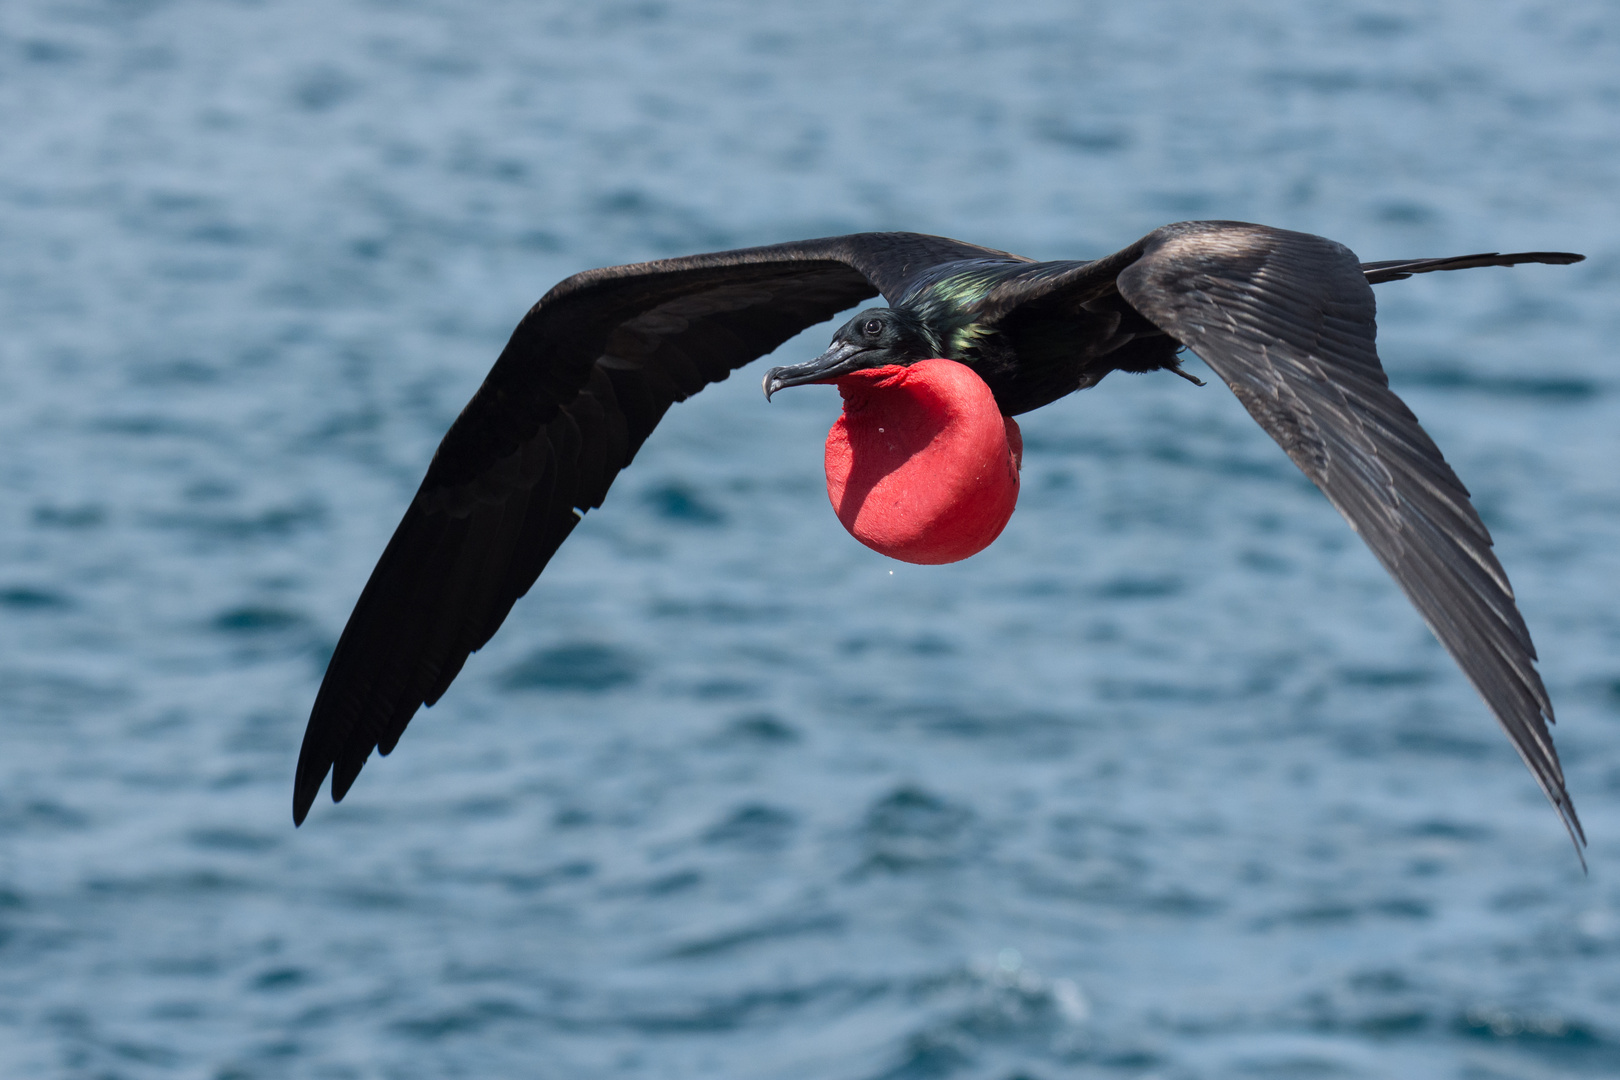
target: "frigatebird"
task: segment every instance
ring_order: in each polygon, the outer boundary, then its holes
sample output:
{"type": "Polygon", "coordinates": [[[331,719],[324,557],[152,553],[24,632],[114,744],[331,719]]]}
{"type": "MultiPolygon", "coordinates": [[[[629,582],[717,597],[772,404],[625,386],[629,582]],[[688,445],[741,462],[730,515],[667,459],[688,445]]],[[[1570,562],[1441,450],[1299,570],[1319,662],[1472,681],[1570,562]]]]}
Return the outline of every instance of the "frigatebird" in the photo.
{"type": "Polygon", "coordinates": [[[900,232],[854,234],[589,270],[557,284],[523,317],[486,379],[447,432],[340,637],[313,707],[297,764],[293,820],[302,823],[330,770],[334,802],[345,796],[373,749],[390,753],[419,707],[439,701],[471,653],[485,645],[587,511],[597,507],[669,408],[809,328],[881,292],[890,306],[862,311],[835,333],[830,349],[810,363],[770,369],[765,392],[938,357],[968,366],[987,385],[1002,416],[1015,416],[1096,384],[1109,373],[1164,370],[1198,381],[1178,366],[1180,349],[1196,352],[1362,537],[1484,698],[1580,849],[1585,841],[1548,728],[1554,717],[1528,630],[1469,493],[1388,382],[1375,348],[1374,285],[1438,270],[1581,261],[1581,254],[1536,252],[1361,263],[1347,247],[1317,236],[1236,221],[1169,224],[1101,260],[1043,262],[942,237],[900,232]]]}

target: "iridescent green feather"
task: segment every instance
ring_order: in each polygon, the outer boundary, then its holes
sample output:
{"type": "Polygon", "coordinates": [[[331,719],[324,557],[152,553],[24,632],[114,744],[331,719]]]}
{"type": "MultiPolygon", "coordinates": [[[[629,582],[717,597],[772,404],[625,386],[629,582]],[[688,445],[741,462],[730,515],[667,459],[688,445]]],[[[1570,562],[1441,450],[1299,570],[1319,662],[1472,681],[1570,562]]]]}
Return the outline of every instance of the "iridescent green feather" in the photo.
{"type": "Polygon", "coordinates": [[[972,355],[977,349],[981,339],[992,332],[989,327],[979,323],[975,317],[996,284],[1006,276],[1007,268],[1001,264],[961,270],[925,284],[909,304],[922,315],[926,324],[941,330],[941,343],[949,357],[959,359],[972,355]]]}

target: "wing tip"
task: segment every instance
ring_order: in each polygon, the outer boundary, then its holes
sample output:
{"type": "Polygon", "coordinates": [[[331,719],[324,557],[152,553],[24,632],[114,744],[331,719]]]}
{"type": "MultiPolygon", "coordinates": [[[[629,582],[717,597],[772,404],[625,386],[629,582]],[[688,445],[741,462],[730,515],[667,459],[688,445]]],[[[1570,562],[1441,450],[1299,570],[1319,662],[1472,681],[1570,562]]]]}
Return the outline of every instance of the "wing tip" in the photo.
{"type": "MultiPolygon", "coordinates": [[[[1585,854],[1588,840],[1570,794],[1555,750],[1552,750],[1549,737],[1545,746],[1546,757],[1539,762],[1516,737],[1511,740],[1555,811],[1569,836],[1584,875],[1590,874],[1585,854]]],[[[1545,718],[1551,720],[1550,711],[1545,718]]]]}
{"type": "Polygon", "coordinates": [[[295,829],[303,824],[319,794],[320,789],[325,779],[326,773],[324,769],[319,778],[312,783],[306,783],[301,779],[295,783],[292,812],[295,829]]]}
{"type": "MultiPolygon", "coordinates": [[[[293,820],[295,828],[301,826],[309,814],[332,767],[331,761],[327,760],[316,769],[314,765],[315,758],[307,746],[302,750],[295,774],[293,801],[293,820]]],[[[342,797],[336,796],[334,802],[342,797]]]]}
{"type": "Polygon", "coordinates": [[[331,799],[334,804],[341,802],[369,759],[370,751],[369,747],[362,754],[338,754],[336,760],[326,762],[318,771],[304,768],[302,761],[294,779],[293,818],[295,827],[300,826],[307,817],[329,775],[331,776],[331,799]]]}
{"type": "Polygon", "coordinates": [[[1589,875],[1589,869],[1584,850],[1589,844],[1581,823],[1568,792],[1560,787],[1556,797],[1549,796],[1570,838],[1584,875],[1589,875]]]}

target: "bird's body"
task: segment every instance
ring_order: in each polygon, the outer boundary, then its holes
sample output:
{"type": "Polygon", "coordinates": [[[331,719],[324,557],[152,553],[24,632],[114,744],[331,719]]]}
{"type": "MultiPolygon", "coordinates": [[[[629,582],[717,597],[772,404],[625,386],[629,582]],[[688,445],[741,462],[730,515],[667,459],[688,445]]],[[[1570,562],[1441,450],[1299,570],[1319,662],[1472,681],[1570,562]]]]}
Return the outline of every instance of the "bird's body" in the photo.
{"type": "Polygon", "coordinates": [[[1195,350],[1367,542],[1486,700],[1578,844],[1583,840],[1547,727],[1553,716],[1528,633],[1466,490],[1388,383],[1376,354],[1372,284],[1430,271],[1531,262],[1570,263],[1582,256],[1544,252],[1361,264],[1346,247],[1318,237],[1237,222],[1190,222],[1163,227],[1113,255],[1089,262],[1040,262],[944,238],[905,233],[860,234],[588,271],[558,284],[524,317],[488,377],[451,428],[345,627],[312,712],[298,764],[293,817],[301,823],[330,769],[335,800],[346,793],[373,748],[389,753],[416,710],[442,696],[470,653],[485,644],[583,514],[598,505],[668,408],[808,328],[881,292],[890,306],[862,312],[840,329],[821,358],[766,373],[766,391],[940,357],[968,366],[988,386],[999,414],[1010,418],[1094,385],[1111,372],[1179,371],[1178,351],[1195,350]]]}

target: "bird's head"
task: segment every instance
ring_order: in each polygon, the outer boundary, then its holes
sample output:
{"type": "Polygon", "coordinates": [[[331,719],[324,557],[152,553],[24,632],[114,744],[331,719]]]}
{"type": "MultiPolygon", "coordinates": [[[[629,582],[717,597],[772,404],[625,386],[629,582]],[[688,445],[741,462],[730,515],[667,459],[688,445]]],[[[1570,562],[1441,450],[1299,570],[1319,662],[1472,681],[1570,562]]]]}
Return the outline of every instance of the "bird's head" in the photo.
{"type": "Polygon", "coordinates": [[[891,308],[871,308],[861,312],[835,332],[830,346],[822,355],[804,364],[771,368],[765,375],[763,385],[767,399],[781,388],[812,383],[831,382],[856,371],[892,365],[908,366],[918,361],[941,356],[941,344],[920,317],[905,311],[891,308]]]}

